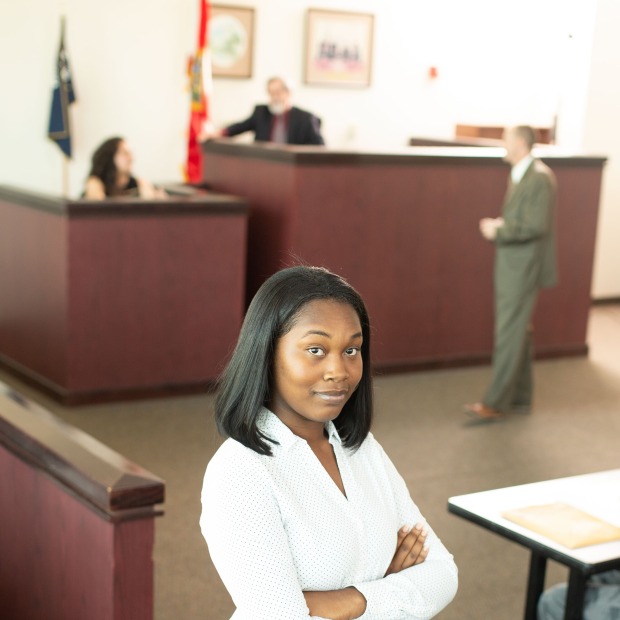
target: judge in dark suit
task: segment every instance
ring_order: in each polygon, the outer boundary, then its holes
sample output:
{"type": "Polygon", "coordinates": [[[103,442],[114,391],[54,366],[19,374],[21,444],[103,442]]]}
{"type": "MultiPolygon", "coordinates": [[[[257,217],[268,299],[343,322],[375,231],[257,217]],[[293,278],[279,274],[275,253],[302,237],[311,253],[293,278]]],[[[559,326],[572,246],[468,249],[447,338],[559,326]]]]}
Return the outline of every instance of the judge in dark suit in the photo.
{"type": "Polygon", "coordinates": [[[229,125],[223,129],[215,130],[207,126],[201,138],[235,136],[250,131],[254,132],[256,141],[267,141],[284,144],[311,145],[323,145],[324,141],[320,131],[320,120],[311,113],[291,105],[291,90],[285,80],[279,77],[272,77],[267,84],[267,89],[269,96],[269,105],[257,105],[249,118],[243,121],[229,125]]]}
{"type": "Polygon", "coordinates": [[[500,418],[511,409],[530,409],[532,400],[532,361],[531,320],[539,288],[555,286],[556,280],[555,222],[556,182],[553,173],[545,164],[531,155],[536,133],[530,126],[518,126],[505,131],[506,160],[512,167],[508,190],[502,209],[502,216],[498,218],[483,218],[479,225],[482,236],[495,244],[496,252],[494,278],[495,302],[495,321],[492,382],[482,401],[465,406],[466,413],[482,421],[492,421],[500,418]]]}

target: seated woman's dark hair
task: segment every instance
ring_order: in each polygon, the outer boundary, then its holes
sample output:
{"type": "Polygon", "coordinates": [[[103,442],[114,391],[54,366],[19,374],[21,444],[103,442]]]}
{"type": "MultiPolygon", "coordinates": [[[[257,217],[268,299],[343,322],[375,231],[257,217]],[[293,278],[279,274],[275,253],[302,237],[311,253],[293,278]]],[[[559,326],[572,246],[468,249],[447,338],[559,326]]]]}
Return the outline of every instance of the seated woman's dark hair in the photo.
{"type": "Polygon", "coordinates": [[[104,185],[106,197],[114,194],[116,190],[117,170],[114,160],[116,154],[120,143],[124,140],[122,137],[113,137],[104,141],[95,151],[92,157],[89,175],[99,178],[104,185]]]}
{"type": "Polygon", "coordinates": [[[270,438],[261,433],[257,426],[257,417],[262,407],[269,403],[274,356],[277,341],[291,329],[304,306],[312,301],[328,299],[348,304],[356,311],[361,324],[363,339],[362,348],[363,374],[358,386],[345,405],[334,423],[345,446],[354,449],[359,447],[369,433],[373,414],[373,400],[370,361],[370,325],[367,311],[359,293],[341,277],[320,267],[295,266],[280,271],[270,277],[259,289],[248,308],[235,350],[220,379],[215,405],[215,416],[219,432],[236,440],[260,454],[271,455],[270,438]]]}

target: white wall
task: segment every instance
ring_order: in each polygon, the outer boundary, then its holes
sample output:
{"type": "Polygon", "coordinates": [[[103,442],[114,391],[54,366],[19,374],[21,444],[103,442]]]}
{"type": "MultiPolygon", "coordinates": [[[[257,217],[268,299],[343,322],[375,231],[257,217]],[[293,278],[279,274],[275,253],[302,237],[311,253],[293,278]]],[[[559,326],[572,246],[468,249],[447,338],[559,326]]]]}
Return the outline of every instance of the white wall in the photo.
{"type": "MultiPolygon", "coordinates": [[[[523,0],[518,4],[493,0],[324,0],[318,3],[308,0],[219,0],[220,4],[253,6],[256,10],[253,78],[244,80],[215,79],[212,106],[216,125],[244,118],[256,102],[263,101],[265,80],[273,74],[284,74],[296,82],[295,102],[321,116],[326,139],[329,146],[370,149],[404,146],[412,135],[450,137],[457,122],[476,124],[529,123],[548,127],[559,112],[559,139],[566,147],[610,153],[613,145],[583,140],[585,128],[593,125],[595,98],[606,99],[602,89],[614,80],[610,71],[605,84],[587,93],[595,3],[588,0],[523,0]],[[305,15],[308,7],[370,12],[376,16],[372,87],[363,90],[304,86],[303,81],[305,15]],[[434,81],[428,78],[429,66],[436,66],[440,75],[434,81]]],[[[62,187],[62,160],[59,149],[46,138],[61,9],[67,14],[67,47],[79,101],[70,108],[74,139],[74,158],[70,165],[70,195],[79,195],[93,149],[105,138],[118,134],[126,136],[134,149],[136,174],[158,181],[182,180],[189,106],[185,72],[188,55],[193,52],[197,36],[198,0],[4,0],[0,6],[0,50],[3,90],[0,135],[0,182],[58,194],[62,187]]],[[[598,249],[595,294],[620,295],[620,279],[607,242],[602,239],[598,249]]],[[[603,37],[597,53],[618,57],[611,20],[598,26],[597,35],[603,37]]],[[[613,0],[600,0],[601,13],[612,12],[613,0]]],[[[620,224],[604,212],[601,219],[620,232],[620,224]]],[[[606,196],[602,210],[609,209],[606,196]]]]}
{"type": "Polygon", "coordinates": [[[62,160],[59,149],[46,138],[59,37],[59,16],[62,5],[67,16],[66,44],[78,100],[71,108],[74,159],[70,165],[71,194],[78,195],[87,172],[92,151],[105,138],[119,134],[127,136],[134,148],[137,173],[156,179],[180,179],[180,168],[184,155],[184,134],[188,111],[184,74],[186,55],[190,53],[196,38],[195,2],[191,0],[63,0],[5,0],[0,7],[0,50],[3,76],[2,123],[0,138],[0,181],[59,194],[62,187],[62,160]]]}
{"type": "Polygon", "coordinates": [[[620,4],[615,0],[600,0],[597,17],[584,130],[584,148],[592,152],[601,152],[609,157],[604,176],[595,261],[593,292],[594,298],[616,297],[620,295],[620,131],[618,123],[618,112],[620,108],[620,83],[617,77],[620,60],[620,48],[618,41],[617,25],[620,21],[620,4]]]}

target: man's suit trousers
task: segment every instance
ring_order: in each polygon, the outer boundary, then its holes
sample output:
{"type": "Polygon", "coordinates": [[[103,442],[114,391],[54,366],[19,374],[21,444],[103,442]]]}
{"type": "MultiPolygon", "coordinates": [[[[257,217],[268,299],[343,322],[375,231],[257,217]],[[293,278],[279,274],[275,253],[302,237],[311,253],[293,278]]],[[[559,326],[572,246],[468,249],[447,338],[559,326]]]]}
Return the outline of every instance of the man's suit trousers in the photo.
{"type": "Polygon", "coordinates": [[[500,411],[505,411],[514,406],[530,406],[533,392],[532,363],[532,335],[531,320],[538,292],[538,288],[520,294],[513,291],[503,291],[500,286],[498,291],[496,287],[494,348],[493,355],[493,375],[491,383],[483,400],[484,404],[500,411]]]}

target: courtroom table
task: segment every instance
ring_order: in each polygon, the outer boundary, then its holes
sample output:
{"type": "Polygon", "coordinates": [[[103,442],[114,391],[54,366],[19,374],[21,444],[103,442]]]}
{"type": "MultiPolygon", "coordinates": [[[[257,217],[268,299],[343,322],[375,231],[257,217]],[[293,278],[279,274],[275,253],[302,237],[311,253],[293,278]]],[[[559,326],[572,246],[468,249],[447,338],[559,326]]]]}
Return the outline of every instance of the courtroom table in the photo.
{"type": "Polygon", "coordinates": [[[244,199],[188,188],[185,195],[155,201],[127,198],[103,201],[67,200],[0,185],[0,364],[68,405],[81,403],[207,390],[219,374],[236,341],[244,312],[248,205],[244,199]]]}
{"type": "MultiPolygon", "coordinates": [[[[620,469],[612,470],[451,497],[448,501],[449,512],[519,544],[529,549],[531,553],[527,595],[524,616],[524,620],[537,620],[537,604],[544,587],[547,560],[552,559],[570,568],[570,574],[564,620],[581,620],[587,581],[590,576],[606,571],[620,568],[620,540],[573,548],[569,548],[545,536],[502,517],[503,512],[531,506],[541,506],[558,503],[570,506],[620,528],[620,469]]],[[[572,525],[571,533],[575,535],[588,533],[590,524],[583,525],[578,523],[572,525]]]]}
{"type": "MultiPolygon", "coordinates": [[[[203,183],[214,190],[243,196],[250,203],[247,302],[267,276],[298,259],[333,270],[347,278],[365,298],[373,326],[373,356],[376,368],[398,370],[481,363],[490,360],[493,332],[493,295],[492,291],[493,245],[481,238],[478,227],[479,218],[499,215],[510,169],[503,161],[503,148],[412,147],[386,152],[344,152],[313,146],[282,146],[271,144],[240,144],[230,140],[214,140],[203,144],[203,183]]],[[[557,176],[559,186],[558,221],[559,286],[541,294],[535,318],[537,356],[542,357],[587,354],[586,336],[599,199],[605,157],[561,155],[550,148],[539,153],[557,176]]]]}

